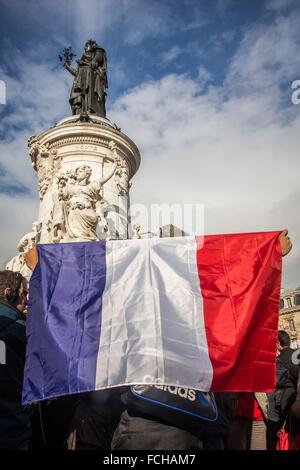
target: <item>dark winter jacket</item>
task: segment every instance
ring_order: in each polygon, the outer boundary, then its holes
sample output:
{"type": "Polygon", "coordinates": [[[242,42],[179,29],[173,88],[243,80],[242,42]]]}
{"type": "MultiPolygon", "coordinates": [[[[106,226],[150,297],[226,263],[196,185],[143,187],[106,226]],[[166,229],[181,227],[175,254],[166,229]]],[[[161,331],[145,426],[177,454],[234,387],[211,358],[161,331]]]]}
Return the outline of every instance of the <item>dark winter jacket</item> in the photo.
{"type": "Polygon", "coordinates": [[[1,350],[0,373],[0,449],[23,449],[28,447],[31,435],[29,410],[22,407],[22,394],[23,374],[25,361],[26,343],[25,319],[20,312],[7,304],[0,303],[0,332],[1,350]]]}
{"type": "Polygon", "coordinates": [[[292,356],[295,351],[293,349],[289,348],[286,348],[282,349],[279,355],[279,359],[281,363],[289,372],[291,379],[296,382],[298,378],[298,374],[299,366],[295,364],[293,364],[292,360],[292,356]]]}

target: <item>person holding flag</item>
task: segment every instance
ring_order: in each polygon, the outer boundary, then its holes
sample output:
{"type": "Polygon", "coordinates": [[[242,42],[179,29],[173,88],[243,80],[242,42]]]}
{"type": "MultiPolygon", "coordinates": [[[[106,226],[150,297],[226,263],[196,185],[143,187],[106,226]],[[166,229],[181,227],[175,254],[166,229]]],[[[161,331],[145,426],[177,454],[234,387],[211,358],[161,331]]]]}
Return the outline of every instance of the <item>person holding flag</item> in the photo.
{"type": "MultiPolygon", "coordinates": [[[[289,253],[292,247],[287,230],[280,232],[189,237],[174,239],[116,241],[49,245],[40,245],[27,256],[27,261],[33,270],[40,258],[31,280],[29,342],[23,396],[24,403],[62,395],[136,384],[174,384],[172,389],[184,395],[184,390],[213,391],[270,391],[275,385],[275,365],[278,311],[281,281],[281,257],[289,253]],[[39,368],[36,358],[41,354],[51,377],[39,368]],[[160,335],[156,326],[160,324],[163,329],[162,342],[156,342],[160,335]],[[151,304],[157,294],[161,311],[151,304]],[[53,349],[53,337],[62,347],[53,349]],[[43,337],[43,350],[35,331],[43,337]],[[73,338],[72,343],[65,342],[67,337],[73,338]],[[57,330],[59,323],[64,328],[57,330]],[[127,333],[122,339],[122,331],[127,333]],[[265,335],[266,326],[269,333],[265,335]]],[[[205,408],[212,420],[215,408],[211,396],[207,396],[205,408]]],[[[136,395],[142,395],[141,390],[135,389],[136,395]]]]}

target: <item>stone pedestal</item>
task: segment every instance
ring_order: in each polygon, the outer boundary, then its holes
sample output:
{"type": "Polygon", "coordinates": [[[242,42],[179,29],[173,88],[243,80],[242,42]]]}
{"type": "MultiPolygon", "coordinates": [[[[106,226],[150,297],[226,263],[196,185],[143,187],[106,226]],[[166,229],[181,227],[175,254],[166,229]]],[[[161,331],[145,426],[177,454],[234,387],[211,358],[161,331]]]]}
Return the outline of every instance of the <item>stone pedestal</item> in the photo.
{"type": "Polygon", "coordinates": [[[28,142],[33,168],[37,171],[39,183],[40,206],[38,218],[39,230],[38,241],[42,243],[84,241],[102,239],[128,239],[128,218],[130,181],[138,169],[140,162],[140,154],[135,144],[113,124],[108,119],[95,116],[82,117],[72,116],[60,121],[53,127],[48,130],[30,138],[28,142]]]}

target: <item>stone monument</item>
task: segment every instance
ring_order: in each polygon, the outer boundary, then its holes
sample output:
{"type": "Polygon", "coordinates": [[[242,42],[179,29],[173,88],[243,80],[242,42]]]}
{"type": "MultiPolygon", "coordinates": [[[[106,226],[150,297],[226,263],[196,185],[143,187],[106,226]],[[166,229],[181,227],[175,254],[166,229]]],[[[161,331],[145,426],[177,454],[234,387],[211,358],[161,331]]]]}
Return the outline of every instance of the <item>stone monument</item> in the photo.
{"type": "MultiPolygon", "coordinates": [[[[70,98],[72,115],[61,120],[52,127],[35,136],[31,136],[28,141],[29,152],[33,169],[37,172],[38,178],[40,204],[35,233],[35,243],[50,243],[92,241],[103,239],[128,239],[129,216],[129,192],[132,178],[138,170],[140,163],[140,153],[134,142],[106,117],[107,59],[105,50],[92,39],[85,43],[83,56],[77,62],[77,68],[72,68],[73,53],[71,48],[65,49],[60,57],[64,66],[74,77],[70,98]]],[[[31,245],[27,244],[14,259],[7,264],[11,269],[19,270],[25,252],[31,245]]]]}

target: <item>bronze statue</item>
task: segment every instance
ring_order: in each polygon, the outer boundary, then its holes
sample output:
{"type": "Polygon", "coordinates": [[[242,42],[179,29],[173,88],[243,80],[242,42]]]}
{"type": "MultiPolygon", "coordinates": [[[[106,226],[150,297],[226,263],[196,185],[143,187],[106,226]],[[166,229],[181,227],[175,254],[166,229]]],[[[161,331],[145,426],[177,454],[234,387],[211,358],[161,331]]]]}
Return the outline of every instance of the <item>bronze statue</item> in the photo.
{"type": "Polygon", "coordinates": [[[75,54],[74,54],[71,47],[64,49],[63,54],[59,56],[60,60],[64,62],[64,67],[75,77],[73,84],[69,101],[71,106],[73,115],[83,115],[94,114],[101,117],[106,117],[105,103],[106,97],[106,90],[108,86],[107,77],[107,59],[105,50],[97,44],[97,42],[91,39],[85,43],[84,52],[80,60],[77,60],[77,70],[70,65],[75,54]]]}

